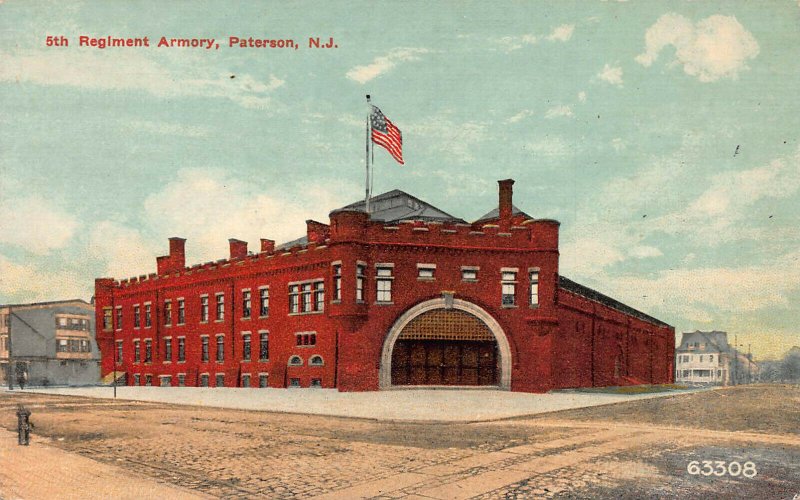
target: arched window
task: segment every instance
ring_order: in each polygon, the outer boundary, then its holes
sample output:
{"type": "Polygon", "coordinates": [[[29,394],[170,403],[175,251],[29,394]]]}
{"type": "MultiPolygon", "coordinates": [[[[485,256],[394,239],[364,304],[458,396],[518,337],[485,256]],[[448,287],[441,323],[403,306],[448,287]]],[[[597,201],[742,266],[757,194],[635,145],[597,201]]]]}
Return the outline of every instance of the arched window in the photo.
{"type": "Polygon", "coordinates": [[[322,357],[318,355],[315,355],[310,358],[309,363],[310,366],[323,366],[324,362],[322,357]]]}
{"type": "Polygon", "coordinates": [[[300,356],[294,355],[289,358],[288,366],[302,366],[303,364],[303,360],[300,356]]]}

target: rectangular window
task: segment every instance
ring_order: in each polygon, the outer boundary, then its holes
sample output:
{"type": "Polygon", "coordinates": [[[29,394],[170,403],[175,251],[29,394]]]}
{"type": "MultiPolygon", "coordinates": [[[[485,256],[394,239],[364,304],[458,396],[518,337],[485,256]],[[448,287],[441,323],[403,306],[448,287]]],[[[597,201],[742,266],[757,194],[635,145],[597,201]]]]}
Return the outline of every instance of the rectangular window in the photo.
{"type": "Polygon", "coordinates": [[[161,376],[160,379],[160,386],[163,387],[171,387],[172,383],[172,379],[171,376],[161,376]]]}
{"type": "Polygon", "coordinates": [[[208,296],[201,296],[200,301],[200,322],[208,322],[209,318],[209,300],[208,296]]]}
{"type": "Polygon", "coordinates": [[[269,288],[261,288],[259,291],[259,295],[260,309],[259,313],[261,317],[267,317],[269,313],[269,288]]]}
{"type": "Polygon", "coordinates": [[[152,341],[151,339],[147,339],[146,341],[145,339],[145,363],[151,363],[152,361],[152,341]]]}
{"type": "Polygon", "coordinates": [[[164,324],[169,327],[172,323],[172,305],[171,301],[166,301],[164,304],[164,324]]]}
{"type": "Polygon", "coordinates": [[[376,267],[376,298],[377,302],[392,302],[392,282],[393,278],[392,274],[393,270],[391,267],[376,267]]]}
{"type": "Polygon", "coordinates": [[[123,341],[117,341],[116,344],[116,362],[117,364],[121,364],[123,359],[123,341]]]}
{"type": "Polygon", "coordinates": [[[242,293],[242,318],[251,318],[251,290],[244,290],[242,293]]]}
{"type": "Polygon", "coordinates": [[[502,306],[511,306],[515,305],[516,285],[516,272],[503,271],[502,274],[501,289],[502,287],[502,306]]]}
{"type": "Polygon", "coordinates": [[[324,286],[324,282],[321,281],[314,283],[314,311],[324,311],[325,295],[324,286]]]}
{"type": "Polygon", "coordinates": [[[178,362],[184,362],[185,360],[185,338],[183,337],[179,337],[178,340],[178,362]]]}
{"type": "Polygon", "coordinates": [[[178,386],[181,387],[185,387],[185,383],[186,375],[184,374],[178,374],[177,379],[178,377],[178,386]]]}
{"type": "Polygon", "coordinates": [[[139,305],[135,305],[133,308],[134,320],[134,328],[140,328],[141,324],[141,319],[140,315],[141,311],[139,305]]]}
{"type": "Polygon", "coordinates": [[[366,272],[366,266],[359,263],[356,267],[356,301],[360,302],[365,300],[364,295],[365,284],[366,278],[365,274],[366,272]]]}
{"type": "Polygon", "coordinates": [[[322,387],[321,380],[322,379],[316,378],[312,378],[311,381],[310,387],[313,388],[320,388],[322,387]]]}
{"type": "Polygon", "coordinates": [[[266,332],[260,332],[259,358],[262,361],[267,361],[269,358],[269,334],[266,332]]]}
{"type": "Polygon", "coordinates": [[[200,377],[200,386],[203,387],[209,387],[209,375],[207,374],[202,374],[200,377]]]}
{"type": "Polygon", "coordinates": [[[138,386],[141,384],[141,379],[140,374],[134,374],[133,381],[133,385],[138,386]]]}
{"type": "Polygon", "coordinates": [[[170,338],[165,338],[164,341],[164,361],[172,362],[172,339],[170,338]]]}
{"type": "Polygon", "coordinates": [[[462,274],[462,281],[477,281],[478,277],[478,270],[473,268],[462,268],[461,272],[462,274]]]}
{"type": "Polygon", "coordinates": [[[333,301],[341,301],[342,285],[341,264],[333,265],[333,301]]]}
{"type": "Polygon", "coordinates": [[[535,306],[539,304],[539,270],[534,270],[529,273],[530,287],[530,305],[535,306]]]}
{"type": "Polygon", "coordinates": [[[145,385],[148,386],[152,386],[152,382],[153,376],[149,374],[148,373],[145,377],[145,385]]]}
{"type": "Polygon", "coordinates": [[[306,283],[301,286],[301,312],[308,312],[312,311],[312,295],[311,291],[312,287],[310,283],[306,283]]]}
{"type": "MultiPolygon", "coordinates": [[[[112,312],[111,308],[104,308],[103,313],[103,330],[112,330],[112,312]]],[[[6,327],[8,322],[6,318],[6,327]]]]}
{"type": "Polygon", "coordinates": [[[151,304],[145,304],[145,327],[148,328],[152,326],[152,308],[151,304]]]}
{"type": "Polygon", "coordinates": [[[301,387],[299,378],[290,378],[289,387],[292,388],[297,388],[301,387]]]}
{"type": "Polygon", "coordinates": [[[268,375],[266,374],[259,374],[259,388],[267,388],[268,386],[268,375]]]}
{"type": "Polygon", "coordinates": [[[249,388],[251,385],[251,376],[248,374],[242,374],[242,378],[241,385],[244,388],[249,388]]]}
{"type": "Polygon", "coordinates": [[[183,299],[178,299],[177,303],[178,305],[178,311],[177,324],[182,325],[185,323],[185,300],[183,299]]]}
{"type": "Polygon", "coordinates": [[[432,264],[417,264],[418,272],[418,279],[423,280],[431,280],[435,279],[435,274],[436,266],[432,264]]]}
{"type": "Polygon", "coordinates": [[[137,363],[141,361],[141,356],[140,341],[138,340],[134,340],[134,362],[136,362],[137,363]]]}
{"type": "Polygon", "coordinates": [[[224,379],[224,374],[216,374],[215,381],[215,386],[218,387],[223,387],[225,386],[224,379]]]}
{"type": "Polygon", "coordinates": [[[224,294],[220,293],[216,295],[216,321],[220,321],[224,320],[224,314],[225,310],[224,301],[224,294]]]}
{"type": "Polygon", "coordinates": [[[243,342],[242,359],[245,361],[250,361],[251,357],[251,334],[243,334],[243,342]]]}
{"type": "Polygon", "coordinates": [[[201,362],[209,362],[209,340],[208,336],[201,336],[201,362]]]}
{"type": "Polygon", "coordinates": [[[123,320],[122,307],[118,306],[115,311],[116,313],[116,328],[117,330],[121,330],[123,326],[123,320]]]}
{"type": "Polygon", "coordinates": [[[296,336],[296,346],[312,346],[316,345],[316,333],[297,333],[296,336]]]}
{"type": "Polygon", "coordinates": [[[218,335],[216,338],[216,362],[224,362],[224,336],[218,335]]]}
{"type": "Polygon", "coordinates": [[[289,313],[299,313],[299,285],[290,285],[289,288],[289,313]]]}

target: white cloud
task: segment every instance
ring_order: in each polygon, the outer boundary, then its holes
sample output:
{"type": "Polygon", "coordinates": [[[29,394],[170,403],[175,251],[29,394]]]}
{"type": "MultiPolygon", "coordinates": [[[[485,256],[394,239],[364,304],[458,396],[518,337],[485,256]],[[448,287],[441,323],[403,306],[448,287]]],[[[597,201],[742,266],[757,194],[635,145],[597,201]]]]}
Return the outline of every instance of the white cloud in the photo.
{"type": "Polygon", "coordinates": [[[578,94],[578,99],[581,103],[585,103],[587,100],[587,95],[585,91],[580,91],[578,94]]]}
{"type": "Polygon", "coordinates": [[[561,117],[570,117],[574,115],[570,106],[563,105],[559,105],[551,108],[547,110],[545,114],[545,118],[550,119],[561,117]]]}
{"type": "Polygon", "coordinates": [[[641,259],[657,257],[662,256],[663,252],[659,249],[655,247],[646,245],[639,245],[630,249],[628,255],[634,258],[641,259]]]}
{"type": "Polygon", "coordinates": [[[611,144],[614,150],[619,152],[625,149],[626,149],[627,145],[625,141],[623,139],[619,138],[614,138],[611,142],[611,144]]]}
{"type": "Polygon", "coordinates": [[[679,268],[660,271],[652,276],[635,275],[619,276],[607,280],[605,287],[611,294],[624,295],[635,289],[640,296],[636,300],[649,308],[655,308],[696,320],[697,311],[702,311],[707,315],[709,310],[738,314],[750,312],[765,308],[790,306],[789,295],[800,290],[800,253],[795,252],[778,256],[759,265],[726,267],[679,268]]]}
{"type": "Polygon", "coordinates": [[[39,195],[33,195],[16,198],[0,198],[0,211],[3,215],[0,219],[0,242],[20,247],[35,254],[46,254],[53,250],[65,247],[73,236],[78,226],[78,222],[75,217],[56,206],[50,201],[39,195]]]}
{"type": "Polygon", "coordinates": [[[4,62],[0,67],[0,81],[11,82],[25,82],[41,85],[67,86],[85,89],[128,91],[144,91],[158,97],[199,96],[229,99],[243,107],[265,109],[271,104],[271,93],[286,83],[274,75],[261,79],[248,74],[239,74],[232,78],[230,74],[208,74],[201,64],[176,69],[171,65],[161,64],[134,51],[120,52],[92,51],[72,51],[68,54],[57,51],[30,51],[25,53],[15,54],[0,51],[0,57],[4,62]]]}
{"type": "Polygon", "coordinates": [[[537,155],[547,157],[554,157],[565,156],[571,154],[570,146],[560,137],[546,137],[539,140],[529,142],[523,145],[523,149],[531,152],[537,155]]]}
{"type": "Polygon", "coordinates": [[[750,32],[741,25],[734,16],[713,15],[696,23],[685,17],[675,13],[668,13],[661,16],[647,31],[645,37],[645,51],[634,59],[645,67],[651,66],[665,47],[672,45],[675,49],[675,58],[672,64],[681,64],[686,74],[697,77],[701,82],[711,82],[723,78],[737,78],[740,71],[748,69],[747,61],[756,57],[759,53],[759,44],[750,32]]]}
{"type": "Polygon", "coordinates": [[[509,123],[516,123],[528,117],[533,115],[533,111],[529,110],[530,109],[525,109],[514,115],[505,120],[509,123]]]}
{"type": "Polygon", "coordinates": [[[208,127],[202,126],[191,126],[174,123],[143,121],[132,121],[127,123],[130,128],[152,133],[156,135],[163,135],[187,137],[196,138],[209,136],[211,131],[208,127]]]}
{"type": "Polygon", "coordinates": [[[47,301],[77,298],[88,299],[91,295],[91,281],[69,270],[48,268],[40,269],[30,263],[20,264],[12,261],[4,255],[0,255],[0,296],[8,297],[10,301],[26,302],[47,301]]]}
{"type": "Polygon", "coordinates": [[[428,138],[428,143],[430,147],[446,155],[450,158],[460,163],[468,163],[474,160],[473,148],[487,139],[487,125],[477,122],[454,122],[447,113],[427,118],[418,122],[409,124],[404,128],[411,134],[428,138]]]}
{"type": "Polygon", "coordinates": [[[420,60],[420,54],[426,54],[430,50],[423,48],[395,48],[386,55],[377,57],[368,65],[357,66],[351,69],[346,73],[346,77],[352,80],[362,84],[372,80],[377,77],[388,72],[397,66],[398,63],[420,60]]]}
{"type": "Polygon", "coordinates": [[[709,245],[717,245],[723,242],[758,237],[761,231],[748,226],[754,205],[765,199],[783,199],[800,192],[800,149],[791,157],[775,159],[766,165],[747,170],[720,173],[712,177],[708,188],[693,200],[689,200],[685,209],[667,214],[652,221],[652,227],[663,232],[673,234],[679,231],[709,245]]]}
{"type": "Polygon", "coordinates": [[[565,42],[571,39],[576,25],[568,24],[563,24],[552,29],[549,35],[541,37],[534,34],[526,34],[519,36],[506,36],[499,38],[490,39],[490,41],[504,47],[507,52],[518,50],[525,46],[537,44],[541,38],[551,42],[565,42]]]}
{"type": "MultiPolygon", "coordinates": [[[[263,191],[257,184],[236,178],[222,171],[210,169],[181,169],[174,180],[158,192],[147,197],[144,203],[145,224],[164,246],[163,254],[166,250],[166,237],[175,236],[187,237],[187,263],[223,258],[228,256],[228,238],[238,238],[249,242],[251,250],[258,251],[258,238],[276,239],[279,243],[294,239],[305,234],[305,220],[311,218],[326,222],[331,209],[353,201],[359,197],[356,189],[348,184],[335,182],[324,185],[310,183],[302,187],[303,196],[299,198],[283,193],[271,194],[263,191]],[[304,203],[308,199],[314,200],[313,204],[304,203]]],[[[115,257],[121,261],[127,258],[136,260],[138,255],[115,257]]],[[[119,231],[122,238],[129,236],[123,231],[119,231]]]]}
{"type": "Polygon", "coordinates": [[[575,28],[575,26],[570,24],[564,24],[555,28],[554,28],[550,35],[545,38],[549,41],[560,41],[564,42],[569,40],[572,36],[575,28]]]}
{"type": "Polygon", "coordinates": [[[596,76],[601,80],[613,85],[622,86],[623,84],[623,71],[621,67],[617,65],[613,66],[609,64],[605,64],[603,69],[596,76]]]}
{"type": "Polygon", "coordinates": [[[105,220],[94,224],[89,233],[88,248],[88,256],[105,264],[103,276],[121,278],[144,273],[148,270],[154,270],[156,256],[160,255],[158,244],[143,237],[140,231],[112,221],[105,220]]]}

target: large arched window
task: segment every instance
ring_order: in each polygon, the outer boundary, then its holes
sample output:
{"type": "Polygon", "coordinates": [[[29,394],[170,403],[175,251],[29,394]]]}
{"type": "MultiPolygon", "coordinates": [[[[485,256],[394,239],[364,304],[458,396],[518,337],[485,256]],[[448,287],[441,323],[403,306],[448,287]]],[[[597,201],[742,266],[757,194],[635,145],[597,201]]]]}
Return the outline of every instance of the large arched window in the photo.
{"type": "Polygon", "coordinates": [[[300,356],[294,355],[289,358],[288,365],[291,366],[302,366],[303,364],[303,360],[300,356]]]}
{"type": "Polygon", "coordinates": [[[323,366],[324,362],[322,357],[318,355],[315,355],[310,358],[309,363],[310,366],[323,366]]]}

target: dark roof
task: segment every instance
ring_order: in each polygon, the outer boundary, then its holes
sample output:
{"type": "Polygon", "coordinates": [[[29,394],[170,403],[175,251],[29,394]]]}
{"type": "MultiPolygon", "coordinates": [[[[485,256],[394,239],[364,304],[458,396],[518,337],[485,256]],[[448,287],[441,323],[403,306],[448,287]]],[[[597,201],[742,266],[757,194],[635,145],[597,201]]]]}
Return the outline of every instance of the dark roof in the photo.
{"type": "MultiPolygon", "coordinates": [[[[496,207],[475,221],[480,222],[499,218],[499,208],[496,207]]],[[[512,215],[520,215],[524,216],[529,219],[532,219],[532,217],[518,208],[512,204],[512,215]]]]}
{"type": "MultiPolygon", "coordinates": [[[[467,223],[462,219],[455,217],[428,203],[400,190],[393,190],[370,198],[370,219],[387,223],[394,223],[404,220],[436,221],[458,223],[467,223]]],[[[354,210],[365,211],[365,201],[361,200],[336,210],[354,210]]]]}
{"type": "Polygon", "coordinates": [[[677,350],[683,352],[691,350],[691,352],[698,353],[711,352],[709,353],[724,352],[731,352],[732,349],[727,340],[727,332],[717,331],[702,332],[698,330],[693,332],[684,332],[682,335],[681,343],[677,350]],[[693,347],[689,350],[689,344],[699,342],[702,347],[693,347]]]}
{"type": "Polygon", "coordinates": [[[666,323],[624,304],[614,299],[562,276],[559,276],[559,287],[593,301],[597,302],[624,313],[644,321],[652,323],[659,326],[671,326],[666,323]]]}
{"type": "Polygon", "coordinates": [[[304,246],[308,244],[308,239],[306,235],[301,237],[279,245],[275,247],[275,250],[278,251],[288,250],[296,246],[304,246]]]}

